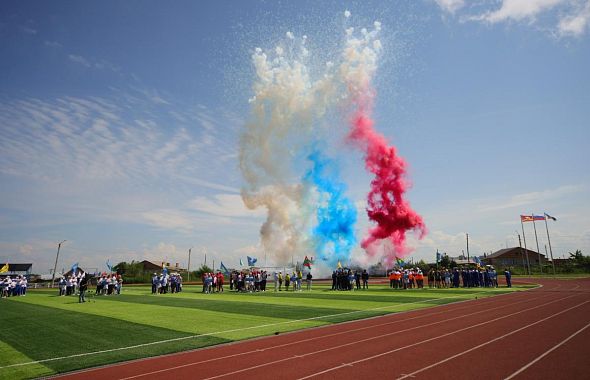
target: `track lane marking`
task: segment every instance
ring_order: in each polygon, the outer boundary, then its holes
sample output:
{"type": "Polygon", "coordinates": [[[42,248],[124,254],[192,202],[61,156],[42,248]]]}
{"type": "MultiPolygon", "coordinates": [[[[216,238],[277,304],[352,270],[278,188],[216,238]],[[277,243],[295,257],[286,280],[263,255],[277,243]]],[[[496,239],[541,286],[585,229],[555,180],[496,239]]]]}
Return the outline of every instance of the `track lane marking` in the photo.
{"type": "MultiPolygon", "coordinates": [[[[299,343],[328,338],[336,336],[384,326],[434,316],[448,312],[447,309],[439,312],[403,319],[358,328],[314,337],[297,341],[299,343]]],[[[251,354],[251,350],[246,351],[214,358],[161,369],[122,378],[119,380],[129,380],[151,375],[179,369],[220,360],[251,354]]],[[[255,351],[266,351],[287,346],[292,346],[291,342],[268,347],[261,349],[255,351]]],[[[469,314],[445,320],[439,323],[480,313],[489,312],[490,308],[469,314]]],[[[506,307],[524,302],[532,301],[544,297],[540,296],[529,300],[521,301],[517,301],[497,308],[506,307]]],[[[466,306],[453,309],[453,311],[464,309],[470,306],[466,306]]],[[[524,294],[523,293],[505,293],[501,295],[520,294],[524,294]]],[[[448,303],[443,305],[436,305],[441,307],[450,305],[448,303]]],[[[490,297],[483,300],[492,300],[492,297],[490,297]]],[[[419,311],[419,309],[410,311],[411,312],[419,311]]],[[[386,315],[376,318],[387,317],[386,315]]],[[[423,327],[428,325],[422,325],[418,327],[423,327]]],[[[357,320],[351,322],[359,322],[357,320]]],[[[90,368],[88,371],[94,370],[90,368]]],[[[457,302],[452,305],[457,305],[457,302]]],[[[426,309],[431,310],[432,308],[426,309]]]]}
{"type": "Polygon", "coordinates": [[[424,371],[430,369],[439,365],[445,363],[458,357],[473,351],[509,336],[555,317],[576,308],[586,304],[590,303],[590,299],[581,303],[571,307],[532,323],[495,338],[464,351],[456,354],[427,366],[420,369],[404,376],[398,377],[397,380],[405,379],[411,375],[415,375],[424,371]]]}
{"type": "Polygon", "coordinates": [[[574,333],[569,336],[558,344],[554,346],[538,357],[529,363],[513,373],[509,376],[504,379],[506,380],[510,380],[530,367],[552,352],[566,343],[577,335],[582,332],[590,326],[590,322],[583,327],[574,333]]]}
{"type": "MultiPolygon", "coordinates": [[[[354,361],[348,363],[350,364],[356,364],[384,356],[392,353],[423,344],[455,334],[464,331],[478,327],[519,314],[542,307],[577,296],[578,295],[572,295],[567,297],[562,298],[539,305],[503,316],[460,329],[431,338],[418,342],[391,350],[375,355],[354,361]]],[[[337,366],[297,379],[302,380],[317,376],[342,368],[342,366],[337,366]]],[[[386,336],[391,334],[385,334],[381,336],[386,336]]],[[[355,344],[358,342],[354,342],[350,344],[355,344]]],[[[335,348],[339,348],[342,346],[337,346],[335,348]]]]}

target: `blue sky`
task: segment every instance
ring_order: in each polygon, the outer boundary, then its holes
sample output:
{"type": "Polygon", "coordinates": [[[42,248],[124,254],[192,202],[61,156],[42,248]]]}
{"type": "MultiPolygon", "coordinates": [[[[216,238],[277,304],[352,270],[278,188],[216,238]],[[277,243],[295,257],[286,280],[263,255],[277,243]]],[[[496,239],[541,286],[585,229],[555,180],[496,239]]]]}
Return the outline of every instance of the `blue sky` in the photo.
{"type": "MultiPolygon", "coordinates": [[[[555,257],[577,249],[590,254],[590,177],[588,173],[590,102],[590,0],[396,1],[386,7],[382,2],[300,1],[105,2],[94,3],[25,1],[0,3],[0,261],[33,262],[35,273],[47,273],[52,266],[58,241],[66,239],[57,269],[68,268],[76,261],[83,267],[104,269],[104,263],[148,259],[186,265],[188,248],[193,247],[193,263],[202,263],[205,254],[232,267],[245,255],[261,256],[258,234],[265,212],[246,210],[239,195],[243,180],[238,167],[238,140],[248,118],[254,73],[250,57],[257,46],[268,50],[289,31],[307,35],[311,54],[329,55],[343,39],[343,12],[350,9],[354,25],[365,26],[381,21],[383,50],[375,80],[377,95],[374,114],[377,127],[409,162],[412,187],[408,195],[413,207],[424,217],[429,233],[422,241],[411,239],[413,257],[432,260],[436,249],[455,255],[465,248],[465,232],[470,234],[470,252],[481,254],[517,244],[520,214],[547,212],[559,219],[549,225],[555,257]]],[[[370,179],[364,172],[359,152],[340,155],[342,176],[360,210],[359,239],[368,226],[361,210],[370,179]]],[[[546,243],[545,225],[537,224],[541,251],[546,243]]],[[[527,244],[533,243],[532,225],[526,225],[527,244]]],[[[363,256],[357,247],[355,257],[363,256]]]]}

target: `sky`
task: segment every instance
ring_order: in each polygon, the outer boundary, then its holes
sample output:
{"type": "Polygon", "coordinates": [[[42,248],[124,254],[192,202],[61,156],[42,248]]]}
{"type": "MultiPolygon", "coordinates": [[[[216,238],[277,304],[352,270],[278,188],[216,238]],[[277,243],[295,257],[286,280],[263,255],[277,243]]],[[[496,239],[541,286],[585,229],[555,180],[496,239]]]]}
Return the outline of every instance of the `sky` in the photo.
{"type": "MultiPolygon", "coordinates": [[[[249,210],[240,196],[245,183],[239,164],[240,138],[252,116],[251,102],[256,75],[252,57],[257,47],[269,51],[290,32],[307,38],[312,75],[317,62],[338,54],[345,33],[344,18],[359,29],[380,21],[382,50],[374,77],[374,126],[408,163],[409,203],[423,218],[428,233],[422,238],[409,234],[410,257],[433,262],[437,250],[456,257],[466,249],[466,233],[471,256],[518,245],[521,214],[550,214],[558,219],[548,224],[554,257],[563,257],[578,249],[590,254],[590,129],[590,0],[468,1],[458,0],[382,1],[245,1],[146,1],[58,2],[30,1],[0,2],[0,243],[0,262],[32,262],[34,273],[47,274],[53,267],[58,243],[66,239],[60,250],[58,272],[77,262],[83,268],[106,270],[105,263],[136,260],[165,261],[185,267],[191,249],[191,267],[214,261],[232,267],[249,254],[270,265],[278,261],[261,247],[260,228],[266,217],[265,209],[249,210]]],[[[361,240],[370,226],[365,211],[371,177],[364,171],[362,155],[334,137],[334,155],[349,196],[358,209],[357,240],[361,240]]],[[[536,223],[540,252],[548,242],[544,223],[536,223]]],[[[366,265],[372,263],[357,243],[351,258],[366,265]]],[[[536,250],[533,226],[527,222],[525,232],[528,247],[536,250]]],[[[345,122],[333,129],[342,135],[345,122]]]]}

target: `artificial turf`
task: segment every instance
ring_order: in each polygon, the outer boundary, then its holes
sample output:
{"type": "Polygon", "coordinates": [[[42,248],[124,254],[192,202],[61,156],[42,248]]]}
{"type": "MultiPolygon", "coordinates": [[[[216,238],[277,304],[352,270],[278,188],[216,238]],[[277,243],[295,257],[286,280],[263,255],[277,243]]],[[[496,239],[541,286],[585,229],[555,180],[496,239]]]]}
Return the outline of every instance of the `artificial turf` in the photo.
{"type": "Polygon", "coordinates": [[[121,295],[89,297],[89,303],[79,304],[76,296],[58,297],[55,290],[30,290],[25,297],[16,297],[0,300],[0,379],[22,379],[43,376],[127,360],[198,348],[243,339],[403,311],[518,290],[523,288],[476,289],[433,289],[394,291],[383,285],[372,285],[369,290],[353,291],[331,291],[327,285],[316,285],[312,291],[292,292],[236,293],[227,291],[220,294],[202,294],[198,286],[185,286],[184,291],[177,294],[152,295],[149,287],[125,287],[121,295]]]}

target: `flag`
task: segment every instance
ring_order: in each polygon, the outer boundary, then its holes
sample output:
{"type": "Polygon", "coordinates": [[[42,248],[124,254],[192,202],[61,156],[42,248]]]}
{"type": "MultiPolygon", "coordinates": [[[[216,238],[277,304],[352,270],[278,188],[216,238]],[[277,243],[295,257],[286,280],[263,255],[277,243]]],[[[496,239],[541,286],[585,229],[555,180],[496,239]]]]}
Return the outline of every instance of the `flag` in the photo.
{"type": "Polygon", "coordinates": [[[337,266],[338,269],[342,269],[342,265],[340,261],[338,261],[337,266]]]}
{"type": "Polygon", "coordinates": [[[406,264],[404,260],[400,258],[396,258],[397,265],[403,268],[405,265],[406,264]]]}
{"type": "Polygon", "coordinates": [[[253,257],[247,256],[248,266],[254,266],[257,261],[257,258],[253,257]]]}
{"type": "Polygon", "coordinates": [[[108,259],[106,263],[106,265],[110,272],[113,272],[112,267],[112,265],[110,263],[110,259],[108,259]]]}
{"type": "Polygon", "coordinates": [[[162,262],[162,272],[163,274],[167,274],[168,273],[167,264],[168,263],[162,262]]]}
{"type": "Polygon", "coordinates": [[[303,266],[305,266],[309,268],[310,269],[311,269],[311,265],[312,263],[310,259],[306,256],[305,257],[303,262],[303,266]]]}
{"type": "Polygon", "coordinates": [[[545,217],[554,221],[558,220],[554,217],[546,213],[544,213],[544,215],[545,217]]]}
{"type": "Polygon", "coordinates": [[[440,254],[437,250],[436,255],[436,260],[437,264],[441,259],[441,255],[442,257],[441,252],[440,254]]]}
{"type": "Polygon", "coordinates": [[[545,216],[538,215],[534,215],[534,214],[532,215],[521,215],[521,222],[528,222],[541,220],[545,220],[545,216]]]}
{"type": "Polygon", "coordinates": [[[481,265],[481,261],[479,257],[478,256],[474,256],[473,259],[477,266],[478,267],[482,266],[481,265]]]}
{"type": "Polygon", "coordinates": [[[78,263],[74,263],[76,264],[73,264],[71,268],[72,274],[73,275],[75,276],[78,269],[78,263]]]}
{"type": "Polygon", "coordinates": [[[220,271],[225,274],[228,275],[229,275],[230,272],[229,271],[225,266],[223,263],[224,262],[221,262],[220,267],[220,271]]]}
{"type": "Polygon", "coordinates": [[[9,265],[7,262],[5,265],[0,268],[0,273],[7,273],[9,270],[9,265]]]}
{"type": "Polygon", "coordinates": [[[240,266],[243,266],[243,261],[241,257],[239,262],[240,266]]]}

